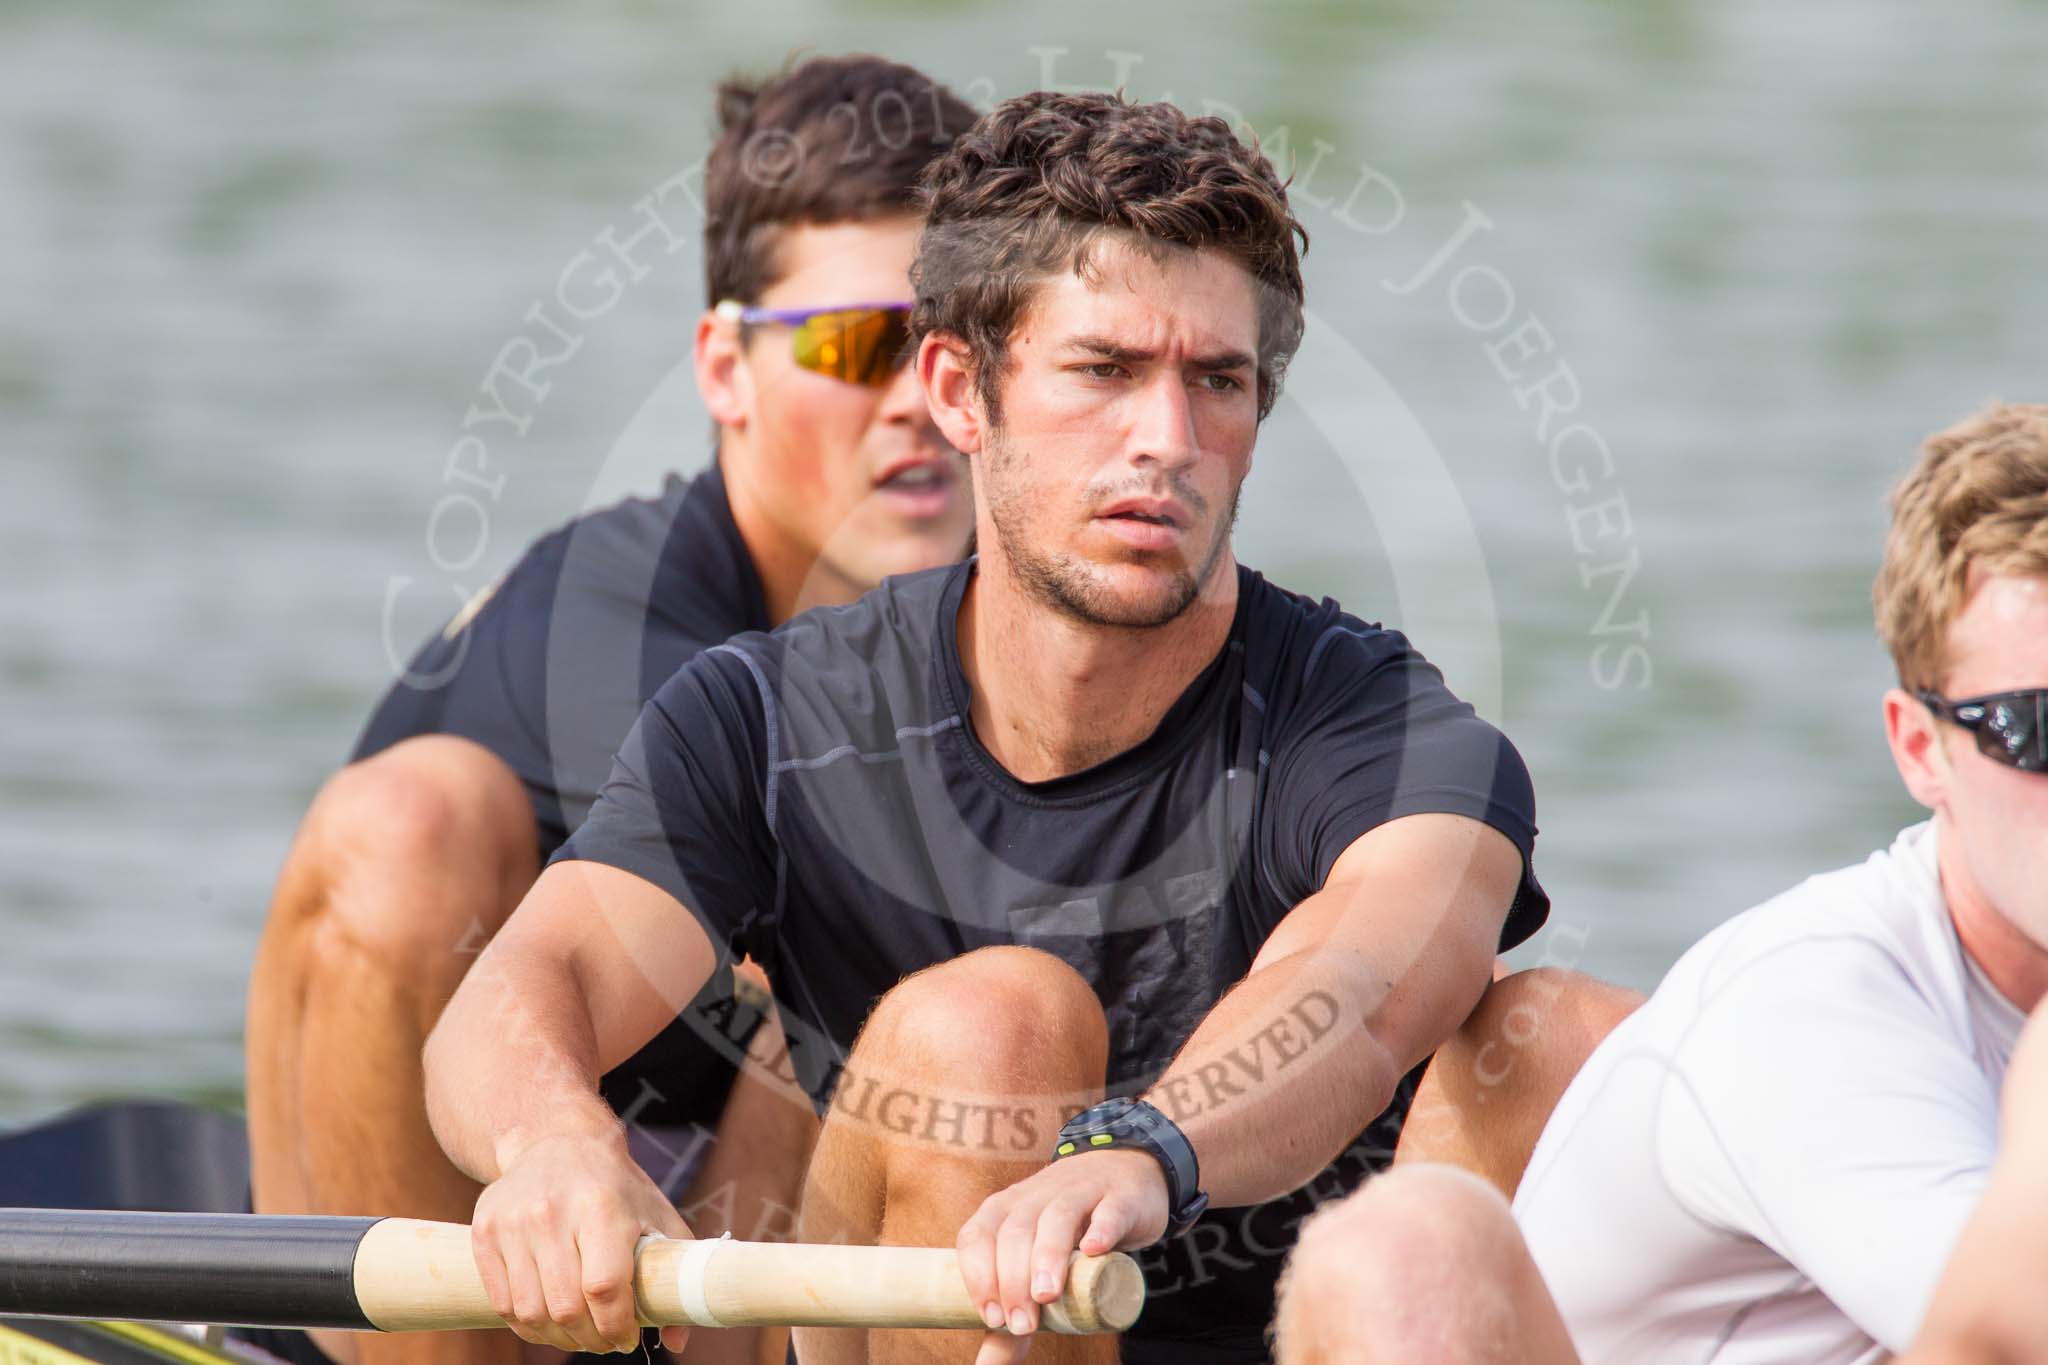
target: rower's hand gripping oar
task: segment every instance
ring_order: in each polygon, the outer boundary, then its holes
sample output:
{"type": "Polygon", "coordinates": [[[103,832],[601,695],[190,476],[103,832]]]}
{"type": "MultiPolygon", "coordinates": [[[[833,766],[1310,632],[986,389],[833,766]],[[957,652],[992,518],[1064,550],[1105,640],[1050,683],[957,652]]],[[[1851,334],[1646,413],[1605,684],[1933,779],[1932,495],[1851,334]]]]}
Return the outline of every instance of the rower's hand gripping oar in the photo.
{"type": "MultiPolygon", "coordinates": [[[[812,1326],[987,1329],[966,1290],[951,1249],[742,1242],[731,1239],[688,1240],[646,1237],[639,1244],[633,1285],[641,1322],[651,1326],[812,1326]]],[[[372,1325],[387,1331],[498,1326],[473,1260],[467,1226],[389,1218],[372,1226],[362,1240],[353,1275],[358,1299],[372,1325]]],[[[1124,1330],[1135,1319],[1143,1296],[1142,1275],[1128,1256],[1086,1257],[1074,1256],[1063,1297],[1042,1311],[1046,1330],[1069,1334],[1124,1330]]]]}
{"type": "MultiPolygon", "coordinates": [[[[397,1331],[500,1327],[477,1271],[467,1226],[405,1219],[0,1210],[0,1314],[397,1331]]],[[[831,1326],[986,1330],[949,1249],[645,1238],[636,1254],[635,1291],[641,1322],[653,1326],[831,1326]]],[[[1042,1329],[1062,1334],[1122,1331],[1135,1321],[1143,1299],[1142,1275],[1128,1255],[1073,1256],[1063,1295],[1042,1310],[1042,1329]]]]}

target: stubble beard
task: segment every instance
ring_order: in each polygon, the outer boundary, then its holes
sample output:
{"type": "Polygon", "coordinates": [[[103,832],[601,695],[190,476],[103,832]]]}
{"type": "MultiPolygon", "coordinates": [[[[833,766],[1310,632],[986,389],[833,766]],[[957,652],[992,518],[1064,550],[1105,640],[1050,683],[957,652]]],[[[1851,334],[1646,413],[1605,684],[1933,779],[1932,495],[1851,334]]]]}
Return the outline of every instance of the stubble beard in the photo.
{"type": "MultiPolygon", "coordinates": [[[[1027,496],[1008,486],[1002,474],[1017,459],[1012,448],[993,433],[983,452],[987,458],[986,483],[991,521],[1006,563],[1024,589],[1043,604],[1071,619],[1092,626],[1131,629],[1155,629],[1176,620],[1192,606],[1228,548],[1238,515],[1241,486],[1234,487],[1198,569],[1191,574],[1183,564],[1169,579],[1164,594],[1137,601],[1118,593],[1099,580],[1087,562],[1072,556],[1044,552],[1032,543],[1022,505],[1027,496]]],[[[1203,502],[1189,490],[1176,489],[1180,498],[1199,510],[1203,502]]]]}

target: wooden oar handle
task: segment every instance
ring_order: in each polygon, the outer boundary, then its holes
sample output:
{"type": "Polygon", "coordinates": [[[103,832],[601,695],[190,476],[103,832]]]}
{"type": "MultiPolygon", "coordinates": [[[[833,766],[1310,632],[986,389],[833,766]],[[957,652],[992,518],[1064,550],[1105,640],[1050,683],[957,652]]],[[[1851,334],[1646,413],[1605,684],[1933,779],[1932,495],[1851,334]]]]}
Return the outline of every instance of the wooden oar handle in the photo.
{"type": "MultiPolygon", "coordinates": [[[[978,1329],[984,1326],[950,1249],[655,1239],[643,1242],[636,1266],[635,1290],[642,1321],[652,1325],[746,1326],[763,1325],[978,1329]]],[[[499,1326],[476,1270],[467,1226],[402,1219],[384,1219],[365,1232],[354,1262],[355,1294],[364,1316],[385,1331],[442,1330],[499,1326]]],[[[1073,1334],[1125,1330],[1136,1320],[1145,1292],[1137,1263],[1123,1254],[1092,1257],[1075,1254],[1062,1298],[1042,1309],[1043,1330],[1073,1334]]]]}

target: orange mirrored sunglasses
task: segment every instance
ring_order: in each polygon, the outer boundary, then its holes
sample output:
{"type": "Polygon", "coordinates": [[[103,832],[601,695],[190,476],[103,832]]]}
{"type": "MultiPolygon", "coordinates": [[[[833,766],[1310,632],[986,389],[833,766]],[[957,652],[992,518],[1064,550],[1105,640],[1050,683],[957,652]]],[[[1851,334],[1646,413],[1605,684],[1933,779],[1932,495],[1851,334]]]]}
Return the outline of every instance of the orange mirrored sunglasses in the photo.
{"type": "Polygon", "coordinates": [[[861,303],[810,309],[777,309],[750,307],[733,300],[723,300],[714,308],[717,315],[745,326],[779,325],[792,327],[792,358],[801,368],[847,382],[879,387],[888,384],[908,357],[910,303],[861,303]]]}

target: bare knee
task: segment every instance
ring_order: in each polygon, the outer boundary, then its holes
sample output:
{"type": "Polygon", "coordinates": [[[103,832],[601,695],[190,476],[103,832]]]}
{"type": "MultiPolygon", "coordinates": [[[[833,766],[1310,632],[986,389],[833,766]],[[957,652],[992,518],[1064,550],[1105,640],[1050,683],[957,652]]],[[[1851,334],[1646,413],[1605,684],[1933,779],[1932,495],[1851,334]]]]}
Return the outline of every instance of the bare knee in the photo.
{"type": "Polygon", "coordinates": [[[943,1245],[986,1196],[1042,1164],[1060,1122],[1099,1095],[1107,1058],[1107,1029],[1099,1003],[1088,984],[1068,965],[1038,950],[1004,945],[970,952],[902,980],[877,1003],[837,1084],[806,1179],[800,1227],[805,1240],[883,1241],[914,1245],[943,1245]]]}
{"type": "Polygon", "coordinates": [[[1098,1099],[1107,1059],[1107,1026],[1093,990],[1069,965],[1036,949],[1007,946],[980,949],[906,978],[881,999],[863,1031],[841,1084],[831,1121],[876,1125],[877,1135],[939,1139],[977,1152],[1038,1157],[1065,1116],[1098,1099]]]}
{"type": "Polygon", "coordinates": [[[275,914],[312,920],[308,944],[314,953],[336,949],[366,952],[394,971],[421,970],[444,976],[449,955],[473,957],[537,873],[538,851],[532,813],[519,780],[503,762],[470,740],[423,735],[349,766],[332,776],[313,802],[293,851],[275,914]]]}
{"type": "Polygon", "coordinates": [[[1099,1082],[1107,1051],[1107,1027],[1095,993],[1072,967],[1049,954],[1027,947],[1001,946],[976,950],[908,977],[883,997],[864,1030],[862,1042],[901,1068],[935,1073],[985,1077],[992,1083],[1045,1070],[1091,1069],[1099,1082]]]}
{"type": "Polygon", "coordinates": [[[1463,1358],[1471,1337],[1504,1333],[1502,1287],[1512,1282],[1526,1257],[1505,1198],[1486,1180],[1453,1166],[1418,1164],[1394,1169],[1372,1179],[1352,1197],[1325,1208],[1304,1224],[1283,1279],[1275,1324],[1276,1352],[1283,1365],[1330,1361],[1463,1358]],[[1447,1332],[1462,1337],[1454,1350],[1447,1332]]]}
{"type": "Polygon", "coordinates": [[[474,741],[447,735],[425,735],[411,738],[338,771],[323,790],[308,821],[321,821],[327,832],[355,844],[372,843],[381,852],[401,858],[443,859],[450,845],[467,854],[504,854],[515,828],[529,847],[535,842],[532,811],[519,778],[504,761],[474,741]]]}
{"type": "MultiPolygon", "coordinates": [[[[1408,1274],[1401,1266],[1411,1264],[1425,1273],[1432,1263],[1448,1259],[1459,1260],[1497,1248],[1501,1237],[1516,1234],[1508,1202],[1494,1185],[1467,1171],[1447,1165],[1420,1164],[1387,1171],[1369,1180],[1352,1196],[1324,1208],[1303,1224],[1295,1255],[1297,1260],[1362,1258],[1384,1272],[1373,1277],[1379,1283],[1408,1274]]],[[[1356,1279],[1359,1260],[1352,1260],[1346,1274],[1356,1279]]]]}
{"type": "Polygon", "coordinates": [[[1433,1057],[1403,1130],[1396,1162],[1429,1161],[1458,1164],[1489,1178],[1503,1191],[1513,1192],[1552,1110],[1593,1049],[1643,997],[1576,972],[1542,967],[1495,980],[1463,1025],[1433,1057]]]}
{"type": "Polygon", "coordinates": [[[1589,1051],[1646,998],[1640,993],[1564,967],[1536,967],[1507,975],[1495,988],[1501,993],[1491,1010],[1504,1018],[1518,1009],[1533,1010],[1550,1026],[1573,1036],[1572,1041],[1584,1043],[1589,1051]]]}
{"type": "Polygon", "coordinates": [[[1644,999],[1639,994],[1567,969],[1541,967],[1514,973],[1492,984],[1442,1056],[1448,1065],[1466,1067],[1475,1083],[1489,1088],[1512,1087],[1542,1091],[1551,1104],[1569,1080],[1612,1028],[1644,999]]]}

